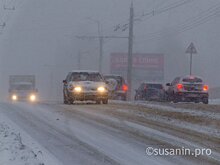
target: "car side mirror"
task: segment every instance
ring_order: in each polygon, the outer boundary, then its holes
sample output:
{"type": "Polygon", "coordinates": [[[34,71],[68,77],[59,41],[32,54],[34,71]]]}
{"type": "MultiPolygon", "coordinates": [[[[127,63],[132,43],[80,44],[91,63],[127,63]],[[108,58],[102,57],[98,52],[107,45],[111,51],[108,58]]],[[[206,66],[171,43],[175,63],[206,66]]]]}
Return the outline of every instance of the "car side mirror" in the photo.
{"type": "Polygon", "coordinates": [[[166,86],[171,86],[171,83],[167,83],[166,86]]]}

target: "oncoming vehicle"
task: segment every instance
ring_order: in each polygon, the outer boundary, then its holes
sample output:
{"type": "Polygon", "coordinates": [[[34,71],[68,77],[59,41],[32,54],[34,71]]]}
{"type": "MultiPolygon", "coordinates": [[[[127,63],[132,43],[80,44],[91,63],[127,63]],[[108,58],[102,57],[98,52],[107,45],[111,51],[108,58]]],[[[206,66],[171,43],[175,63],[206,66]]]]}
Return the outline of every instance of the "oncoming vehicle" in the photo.
{"type": "Polygon", "coordinates": [[[143,82],[145,83],[141,83],[141,84],[137,90],[136,91],[134,99],[136,100],[140,100],[157,101],[163,101],[165,97],[165,91],[163,85],[164,84],[158,83],[153,83],[143,82]]]}
{"type": "Polygon", "coordinates": [[[71,104],[75,102],[73,101],[86,101],[91,100],[89,101],[94,101],[98,104],[102,103],[107,105],[108,101],[108,92],[105,81],[104,80],[100,73],[95,71],[71,71],[73,72],[69,72],[65,80],[63,80],[63,94],[64,104],[71,104]]]}
{"type": "Polygon", "coordinates": [[[36,88],[35,87],[35,76],[33,75],[10,75],[9,78],[9,96],[10,100],[15,101],[25,101],[36,102],[37,100],[37,93],[38,93],[36,88]]]}
{"type": "Polygon", "coordinates": [[[173,83],[167,83],[168,88],[167,92],[167,96],[169,101],[173,101],[174,103],[181,102],[193,102],[197,103],[202,102],[205,104],[208,104],[209,95],[208,90],[209,88],[200,77],[196,76],[186,76],[182,77],[177,77],[171,82],[173,83]]]}
{"type": "Polygon", "coordinates": [[[127,98],[127,95],[128,87],[123,77],[119,75],[104,75],[105,80],[107,83],[108,88],[109,92],[109,98],[111,99],[120,100],[124,100],[124,102],[127,98]]]}

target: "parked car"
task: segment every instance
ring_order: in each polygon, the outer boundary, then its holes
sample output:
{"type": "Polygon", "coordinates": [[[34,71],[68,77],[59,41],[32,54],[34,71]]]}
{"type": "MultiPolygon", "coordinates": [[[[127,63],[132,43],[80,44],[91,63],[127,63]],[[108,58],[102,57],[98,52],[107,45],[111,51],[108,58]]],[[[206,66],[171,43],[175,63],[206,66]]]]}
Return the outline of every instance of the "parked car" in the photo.
{"type": "Polygon", "coordinates": [[[159,83],[155,83],[143,82],[145,83],[141,83],[139,87],[136,91],[134,99],[137,100],[141,100],[158,101],[163,101],[165,98],[165,91],[163,85],[164,84],[159,83]]]}
{"type": "Polygon", "coordinates": [[[203,79],[197,76],[185,76],[183,77],[176,77],[171,83],[167,83],[168,88],[166,92],[168,97],[168,100],[176,103],[179,102],[193,102],[197,103],[202,102],[205,104],[208,104],[209,93],[208,92],[209,86],[204,83],[203,79]]]}
{"type": "Polygon", "coordinates": [[[122,76],[118,75],[104,75],[105,80],[107,84],[109,92],[109,97],[110,99],[121,100],[125,100],[127,99],[127,95],[128,87],[126,83],[125,84],[125,80],[122,76]]]}
{"type": "Polygon", "coordinates": [[[71,71],[73,72],[69,72],[65,80],[63,80],[63,94],[64,104],[69,104],[74,102],[75,101],[87,101],[89,100],[94,101],[98,104],[102,103],[107,105],[108,101],[108,90],[104,79],[100,73],[95,71],[71,71]]]}

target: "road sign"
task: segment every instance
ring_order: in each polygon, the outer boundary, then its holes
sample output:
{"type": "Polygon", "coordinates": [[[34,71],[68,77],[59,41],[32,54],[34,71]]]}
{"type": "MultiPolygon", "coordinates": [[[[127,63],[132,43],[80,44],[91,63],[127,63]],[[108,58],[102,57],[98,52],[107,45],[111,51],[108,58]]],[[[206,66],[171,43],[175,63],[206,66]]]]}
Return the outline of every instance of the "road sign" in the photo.
{"type": "Polygon", "coordinates": [[[197,51],[193,43],[192,42],[186,50],[186,53],[193,54],[197,54],[197,51]]]}
{"type": "Polygon", "coordinates": [[[197,51],[193,43],[191,43],[187,49],[185,53],[191,54],[190,55],[190,75],[192,75],[192,56],[193,54],[197,54],[197,51]]]}

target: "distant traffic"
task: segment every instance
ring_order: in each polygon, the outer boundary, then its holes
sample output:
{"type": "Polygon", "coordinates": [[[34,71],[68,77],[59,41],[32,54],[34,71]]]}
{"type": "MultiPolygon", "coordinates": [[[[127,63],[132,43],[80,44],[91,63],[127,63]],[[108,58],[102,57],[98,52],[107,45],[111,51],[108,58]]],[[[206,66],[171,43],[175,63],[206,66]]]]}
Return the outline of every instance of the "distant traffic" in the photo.
{"type": "MultiPolygon", "coordinates": [[[[101,103],[107,104],[109,99],[127,101],[127,92],[129,87],[122,76],[113,74],[103,75],[98,72],[86,71],[71,71],[67,76],[65,80],[63,80],[63,100],[64,104],[71,104],[77,101],[95,101],[97,105],[101,103]]],[[[208,90],[209,88],[200,77],[191,75],[192,76],[187,76],[179,77],[175,78],[171,83],[167,83],[165,88],[162,83],[152,82],[144,82],[139,85],[138,89],[135,90],[134,100],[157,101],[175,102],[173,103],[182,102],[192,102],[197,103],[201,102],[208,105],[209,95],[208,90]]]]}
{"type": "MultiPolygon", "coordinates": [[[[97,71],[77,70],[68,73],[66,77],[63,81],[63,104],[72,104],[78,101],[92,101],[98,104],[108,104],[108,99],[114,100],[118,100],[127,101],[127,92],[129,87],[122,75],[109,74],[103,75],[97,71]]],[[[193,75],[189,76],[176,77],[171,83],[167,83],[164,87],[163,83],[157,82],[147,81],[140,83],[138,88],[134,91],[134,95],[133,99],[136,101],[140,100],[145,101],[174,102],[172,103],[185,102],[201,103],[208,104],[209,102],[209,87],[204,81],[201,77],[193,75]]],[[[38,91],[35,85],[35,75],[10,75],[9,78],[9,99],[14,102],[17,101],[23,101],[34,102],[38,101],[38,91]]]]}

